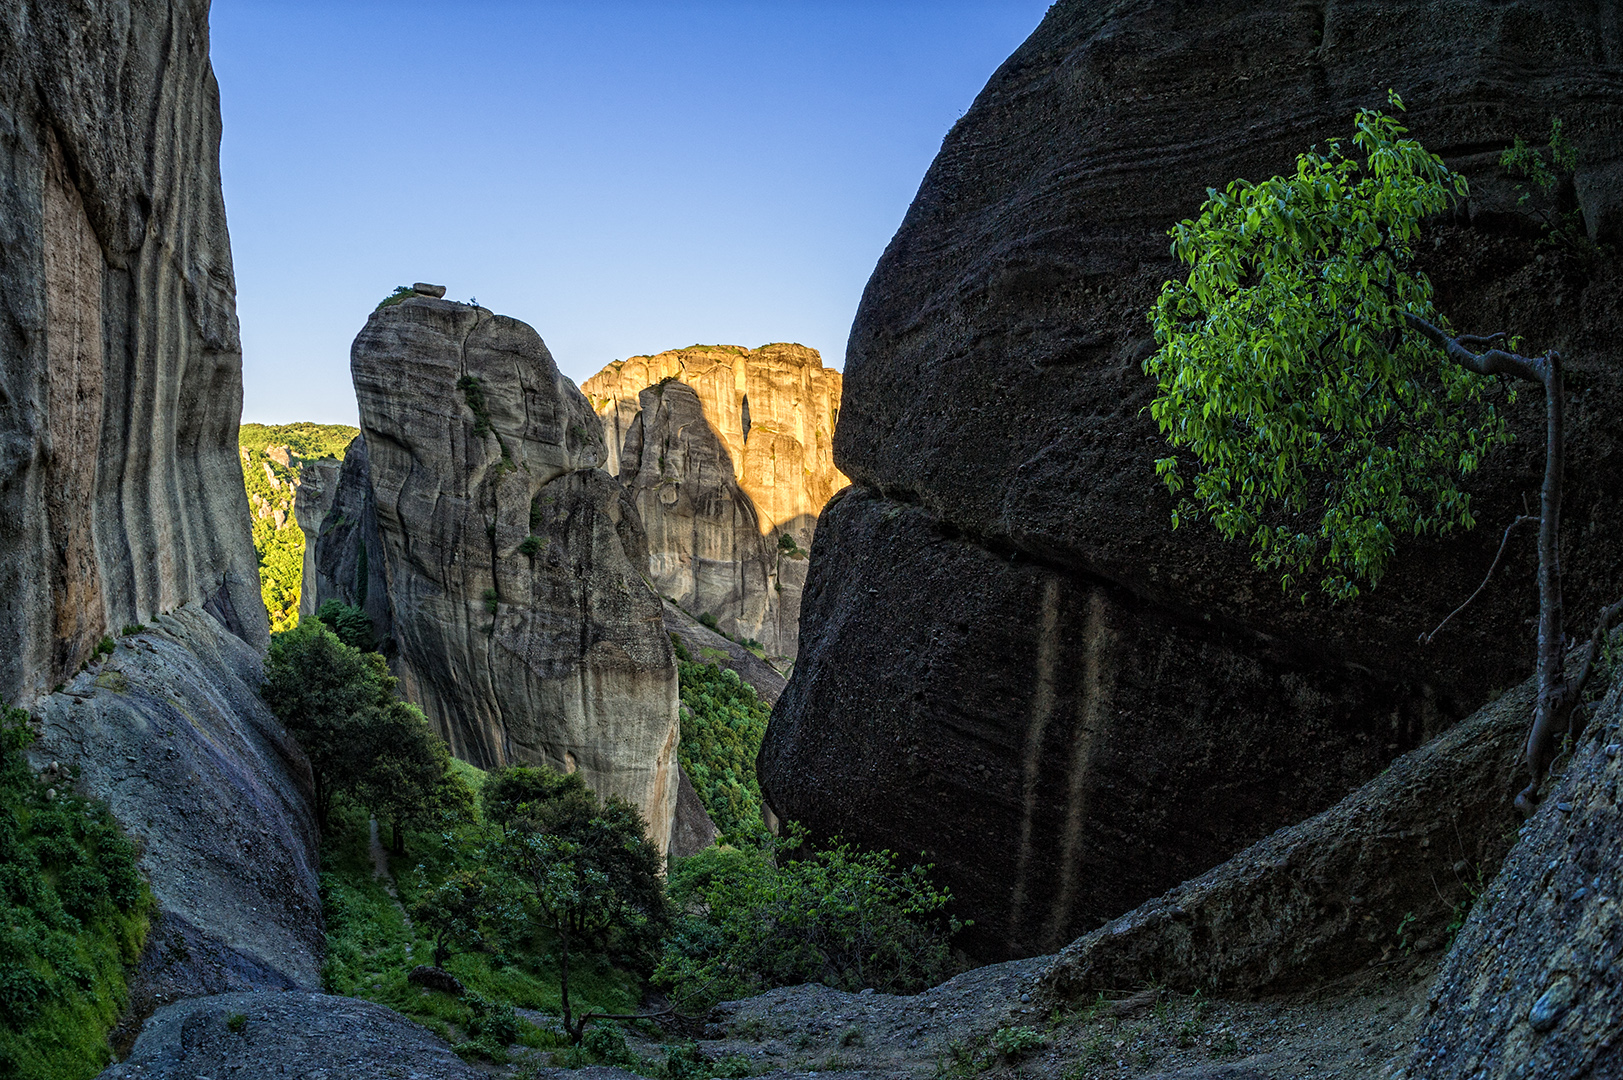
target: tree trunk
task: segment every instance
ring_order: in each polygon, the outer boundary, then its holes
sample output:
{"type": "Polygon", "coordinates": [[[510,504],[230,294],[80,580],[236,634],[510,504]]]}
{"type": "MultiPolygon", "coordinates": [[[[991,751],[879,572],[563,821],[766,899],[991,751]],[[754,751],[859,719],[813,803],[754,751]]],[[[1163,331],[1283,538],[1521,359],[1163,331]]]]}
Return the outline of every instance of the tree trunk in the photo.
{"type": "Polygon", "coordinates": [[[391,846],[391,853],[396,856],[405,856],[405,843],[404,830],[401,822],[397,819],[391,822],[392,841],[391,846]]]}
{"type": "Polygon", "coordinates": [[[1558,355],[1552,352],[1546,359],[1543,382],[1546,393],[1547,440],[1545,473],[1541,493],[1541,513],[1539,543],[1538,701],[1526,748],[1530,784],[1516,797],[1516,806],[1525,815],[1531,815],[1537,804],[1539,788],[1553,759],[1556,739],[1570,710],[1564,668],[1564,622],[1559,537],[1564,459],[1564,382],[1558,355]]]}
{"type": "Polygon", "coordinates": [[[564,918],[558,920],[558,929],[560,941],[560,992],[563,1022],[566,1034],[574,1045],[580,1043],[584,1028],[584,1019],[578,1030],[572,1023],[572,1016],[569,995],[569,914],[566,910],[564,918]]]}

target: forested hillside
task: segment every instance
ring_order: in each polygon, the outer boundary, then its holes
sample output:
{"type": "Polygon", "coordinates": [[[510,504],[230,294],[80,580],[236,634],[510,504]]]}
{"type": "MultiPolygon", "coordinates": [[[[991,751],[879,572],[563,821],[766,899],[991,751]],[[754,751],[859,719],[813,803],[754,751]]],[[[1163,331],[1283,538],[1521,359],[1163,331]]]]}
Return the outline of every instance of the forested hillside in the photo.
{"type": "Polygon", "coordinates": [[[350,441],[358,434],[358,428],[342,425],[323,425],[301,422],[283,425],[245,424],[239,428],[239,450],[253,522],[253,540],[258,561],[262,594],[273,632],[289,628],[297,623],[305,537],[294,519],[294,498],[303,461],[329,457],[341,459],[350,441]]]}

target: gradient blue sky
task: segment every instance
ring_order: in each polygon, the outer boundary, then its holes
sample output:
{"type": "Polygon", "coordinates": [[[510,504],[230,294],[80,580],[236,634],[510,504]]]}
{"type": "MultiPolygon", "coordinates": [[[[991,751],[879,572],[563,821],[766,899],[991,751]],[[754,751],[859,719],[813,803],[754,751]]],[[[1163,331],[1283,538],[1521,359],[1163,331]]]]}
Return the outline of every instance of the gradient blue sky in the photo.
{"type": "Polygon", "coordinates": [[[244,345],[245,421],[356,422],[347,350],[370,310],[395,285],[424,279],[536,326],[565,373],[580,382],[613,359],[701,342],[754,346],[783,339],[811,345],[838,367],[861,290],[945,135],[998,66],[1040,22],[1047,0],[937,0],[909,3],[801,0],[550,3],[286,3],[216,0],[210,24],[224,119],[222,167],[244,345]]]}

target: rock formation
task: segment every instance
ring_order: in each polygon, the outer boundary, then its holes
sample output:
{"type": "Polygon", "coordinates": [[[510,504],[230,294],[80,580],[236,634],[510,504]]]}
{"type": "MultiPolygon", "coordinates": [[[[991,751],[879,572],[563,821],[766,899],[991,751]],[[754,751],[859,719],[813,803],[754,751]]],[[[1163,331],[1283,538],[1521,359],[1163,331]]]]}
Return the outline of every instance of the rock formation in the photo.
{"type": "Polygon", "coordinates": [[[1183,883],[1065,946],[1044,974],[1045,989],[1061,998],[1086,1001],[1119,987],[1155,984],[1185,992],[1264,993],[1321,985],[1366,971],[1371,965],[1435,953],[1449,943],[1450,926],[1497,867],[1511,844],[1509,800],[1518,788],[1515,775],[1537,689],[1531,679],[1420,748],[1398,759],[1385,772],[1318,816],[1280,830],[1199,877],[1183,883]]]}
{"type": "Polygon", "coordinates": [[[1542,461],[1542,403],[1529,394],[1510,413],[1519,440],[1474,477],[1475,533],[1402,545],[1386,580],[1352,604],[1298,603],[1203,523],[1170,530],[1170,503],[1151,466],[1167,449],[1145,409],[1154,392],[1140,365],[1154,346],[1142,313],[1174,272],[1165,230],[1196,212],[1208,186],[1290,170],[1298,151],[1348,131],[1357,107],[1384,105],[1388,85],[1403,91],[1413,134],[1469,176],[1473,194],[1457,216],[1430,228],[1422,261],[1454,326],[1515,332],[1564,352],[1574,385],[1568,483],[1568,615],[1580,627],[1617,586],[1623,539],[1615,418],[1623,401],[1615,248],[1587,254],[1544,243],[1497,159],[1518,133],[1538,143],[1557,114],[1574,138],[1579,164],[1565,195],[1597,242],[1623,240],[1623,101],[1607,59],[1623,50],[1617,26],[1591,6],[1563,0],[1310,5],[1285,10],[1247,0],[1197,6],[1057,3],[953,129],[869,283],[851,333],[835,458],[857,487],[822,513],[805,593],[800,658],[761,752],[761,784],[778,815],[876,847],[927,853],[977,926],[969,945],[985,958],[1050,950],[1334,801],[1531,669],[1533,545],[1522,536],[1483,599],[1429,648],[1415,642],[1479,584],[1506,524],[1536,492],[1542,461]]]}
{"type": "Polygon", "coordinates": [[[800,598],[816,517],[827,500],[847,482],[830,458],[839,405],[841,374],[822,366],[818,352],[798,345],[772,344],[753,350],[724,346],[687,348],[615,362],[581,386],[602,420],[608,451],[607,469],[631,489],[649,537],[650,574],[656,588],[690,613],[713,615],[722,631],[736,638],[759,641],[772,655],[792,659],[797,651],[800,598]]]}
{"type": "Polygon", "coordinates": [[[309,803],[310,776],[306,759],[257,695],[263,672],[258,652],[234,635],[222,633],[215,619],[192,605],[155,618],[153,626],[120,638],[115,648],[38,705],[42,736],[31,758],[44,769],[54,760],[81,769],[77,783],[86,794],[104,801],[141,848],[141,864],[159,906],[132,987],[136,1022],[168,1000],[201,993],[319,987],[325,946],[318,889],[318,839],[309,803]]]}
{"type": "Polygon", "coordinates": [[[678,678],[658,599],[644,579],[647,548],[630,494],[598,467],[604,456],[601,428],[582,394],[561,374],[533,328],[487,310],[421,295],[375,311],[353,345],[351,360],[365,442],[347,452],[337,494],[316,542],[317,603],[333,595],[372,611],[406,698],[420,705],[459,757],[484,768],[533,761],[580,773],[598,793],[622,795],[641,807],[662,850],[669,834],[677,794],[678,678]]]}
{"type": "Polygon", "coordinates": [[[73,673],[105,634],[189,602],[208,603],[236,633],[262,648],[267,635],[235,442],[241,399],[240,354],[232,267],[218,173],[218,93],[208,59],[207,3],[200,0],[125,0],[88,10],[54,0],[18,0],[0,18],[0,107],[7,135],[0,153],[0,221],[5,221],[0,281],[0,521],[0,699],[11,701],[48,688],[73,673]]]}
{"type": "Polygon", "coordinates": [[[1425,1028],[1418,1039],[1406,1075],[1416,1080],[1489,1079],[1530,1076],[1614,1076],[1623,1074],[1623,954],[1623,833],[1618,827],[1620,794],[1623,790],[1623,672],[1618,673],[1597,713],[1543,806],[1522,829],[1517,844],[1492,884],[1478,900],[1434,984],[1425,1028]]]}
{"type": "Polygon", "coordinates": [[[120,824],[139,840],[157,907],[132,987],[136,1016],[171,997],[234,988],[316,986],[323,944],[306,762],[256,696],[266,627],[237,442],[242,383],[233,276],[218,169],[219,107],[208,51],[208,4],[199,0],[124,0],[88,6],[52,0],[19,0],[0,13],[0,223],[0,629],[0,700],[29,710],[41,727],[33,764],[107,801],[120,824]]]}
{"type": "MultiPolygon", "coordinates": [[[[301,470],[294,498],[295,519],[305,538],[302,566],[299,611],[301,617],[313,615],[317,607],[317,581],[319,576],[316,561],[316,539],[328,517],[337,496],[343,461],[338,458],[326,458],[306,463],[301,470]]],[[[351,444],[360,448],[363,444],[357,441],[351,444]]]]}
{"type": "Polygon", "coordinates": [[[347,1080],[392,1080],[401,1076],[421,1080],[475,1080],[488,1074],[462,1061],[442,1039],[390,1009],[364,1000],[316,993],[260,993],[231,993],[172,1005],[155,1015],[126,1060],[104,1071],[98,1080],[190,1080],[243,1073],[257,1076],[343,1077],[347,1080]]]}

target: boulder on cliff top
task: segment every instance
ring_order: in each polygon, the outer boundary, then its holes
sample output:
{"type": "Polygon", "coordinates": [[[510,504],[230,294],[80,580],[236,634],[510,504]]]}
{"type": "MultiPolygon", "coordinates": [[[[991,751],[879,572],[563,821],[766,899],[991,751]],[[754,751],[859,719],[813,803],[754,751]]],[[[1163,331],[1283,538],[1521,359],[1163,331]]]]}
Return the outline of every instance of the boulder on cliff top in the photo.
{"type": "Polygon", "coordinates": [[[0,682],[0,700],[15,702],[69,677],[108,633],[187,603],[208,604],[246,641],[263,648],[268,636],[236,443],[242,388],[233,274],[218,170],[219,104],[209,58],[207,0],[118,0],[89,7],[52,0],[16,0],[0,17],[0,112],[7,135],[0,146],[0,223],[0,385],[0,682]]]}
{"type": "Polygon", "coordinates": [[[376,310],[355,340],[351,358],[364,442],[347,452],[337,495],[317,541],[317,604],[334,595],[371,612],[405,696],[422,707],[458,757],[484,768],[538,762],[581,775],[599,795],[620,795],[641,808],[662,851],[668,837],[677,793],[677,674],[657,595],[648,587],[646,541],[629,493],[598,467],[604,456],[601,427],[580,391],[560,373],[540,337],[527,324],[468,305],[418,296],[376,310]]]}
{"type": "Polygon", "coordinates": [[[824,510],[803,602],[801,657],[762,746],[761,783],[774,812],[869,846],[925,853],[977,923],[971,945],[985,958],[1053,949],[1283,827],[1323,809],[1532,669],[1533,549],[1528,533],[1513,541],[1494,587],[1429,647],[1415,641],[1478,586],[1508,522],[1536,497],[1542,466],[1542,401],[1527,393],[1509,414],[1518,442],[1472,477],[1476,532],[1402,544],[1387,579],[1351,604],[1301,603],[1202,522],[1170,529],[1171,502],[1152,465],[1169,452],[1146,409],[1156,390],[1140,366],[1154,346],[1144,314],[1175,266],[1165,230],[1197,212],[1208,187],[1290,171],[1299,151],[1349,132],[1353,113],[1401,90],[1413,134],[1469,177],[1473,193],[1457,215],[1428,229],[1421,259],[1454,326],[1522,333],[1535,348],[1560,347],[1569,370],[1568,615],[1580,626],[1618,589],[1623,543],[1617,416],[1623,409],[1623,321],[1615,250],[1545,243],[1497,160],[1518,134],[1538,143],[1559,115],[1579,155],[1568,196],[1597,241],[1615,241],[1623,200],[1623,92],[1607,59],[1623,50],[1619,27],[1591,5],[1558,0],[1282,7],[1246,0],[1196,5],[1105,5],[1063,0],[997,73],[949,135],[866,290],[851,332],[835,459],[864,491],[824,510]]]}
{"type": "Polygon", "coordinates": [[[691,612],[714,616],[725,633],[761,642],[769,653],[792,661],[797,652],[800,597],[815,520],[825,502],[847,482],[832,463],[831,450],[841,388],[841,373],[823,366],[816,350],[781,342],[753,350],[730,346],[697,346],[614,362],[581,386],[602,420],[607,444],[607,468],[633,489],[650,541],[650,573],[656,588],[691,612]]]}

